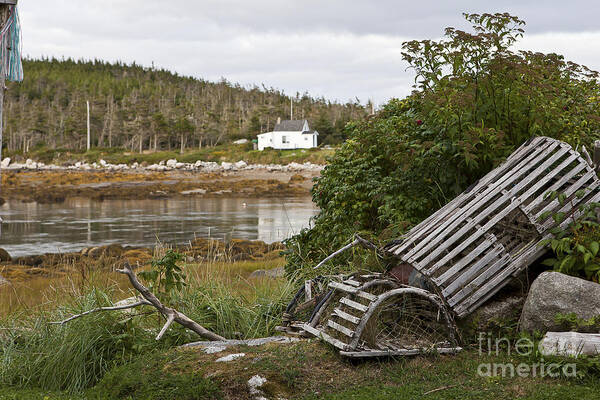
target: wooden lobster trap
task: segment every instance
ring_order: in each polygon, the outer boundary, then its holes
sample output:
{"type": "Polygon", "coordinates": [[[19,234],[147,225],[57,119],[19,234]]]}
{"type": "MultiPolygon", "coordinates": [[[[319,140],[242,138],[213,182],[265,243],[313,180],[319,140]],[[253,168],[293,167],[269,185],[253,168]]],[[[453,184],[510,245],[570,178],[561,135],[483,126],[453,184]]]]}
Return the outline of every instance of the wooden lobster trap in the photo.
{"type": "Polygon", "coordinates": [[[563,228],[574,218],[578,218],[580,205],[600,201],[600,183],[593,166],[567,144],[547,137],[537,137],[522,145],[501,164],[449,203],[397,240],[384,247],[383,251],[396,257],[399,267],[410,270],[427,284],[416,287],[404,285],[391,275],[355,274],[341,281],[332,281],[320,300],[314,300],[314,311],[302,324],[290,322],[289,327],[297,326],[301,331],[321,338],[339,348],[342,354],[358,357],[379,355],[414,354],[429,350],[440,352],[459,351],[458,334],[452,318],[466,316],[485,302],[546,251],[540,242],[551,237],[550,229],[556,224],[549,214],[561,212],[571,217],[560,224],[563,228]],[[565,197],[564,203],[548,197],[547,192],[561,192],[565,197]]]}

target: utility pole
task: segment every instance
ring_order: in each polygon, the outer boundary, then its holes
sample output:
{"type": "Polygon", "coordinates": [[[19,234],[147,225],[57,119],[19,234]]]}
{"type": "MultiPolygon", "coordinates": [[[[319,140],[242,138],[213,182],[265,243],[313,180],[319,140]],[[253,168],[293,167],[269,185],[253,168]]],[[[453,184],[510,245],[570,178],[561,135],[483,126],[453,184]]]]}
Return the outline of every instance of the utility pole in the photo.
{"type": "Polygon", "coordinates": [[[293,120],[293,98],[290,98],[290,120],[293,120]]]}
{"type": "Polygon", "coordinates": [[[87,107],[87,151],[91,150],[90,149],[90,108],[89,101],[90,100],[86,101],[87,107]]]}

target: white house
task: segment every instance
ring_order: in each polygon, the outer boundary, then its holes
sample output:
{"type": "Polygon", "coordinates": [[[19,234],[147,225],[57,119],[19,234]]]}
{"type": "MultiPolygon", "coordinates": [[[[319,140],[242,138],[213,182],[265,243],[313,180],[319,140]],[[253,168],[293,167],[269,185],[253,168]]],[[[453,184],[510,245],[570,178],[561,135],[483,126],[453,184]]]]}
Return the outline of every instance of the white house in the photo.
{"type": "Polygon", "coordinates": [[[284,149],[304,149],[317,147],[317,142],[318,132],[310,129],[309,125],[307,120],[282,120],[279,119],[273,131],[264,133],[258,135],[258,150],[264,150],[265,148],[284,149]]]}

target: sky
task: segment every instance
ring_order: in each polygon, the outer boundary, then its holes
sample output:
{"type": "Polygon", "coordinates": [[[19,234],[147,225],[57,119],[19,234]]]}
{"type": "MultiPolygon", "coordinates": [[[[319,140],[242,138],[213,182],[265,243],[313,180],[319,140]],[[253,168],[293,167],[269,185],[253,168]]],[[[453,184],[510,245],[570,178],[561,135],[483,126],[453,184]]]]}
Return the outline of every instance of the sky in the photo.
{"type": "Polygon", "coordinates": [[[22,25],[23,53],[31,57],[51,56],[130,62],[167,69],[178,73],[212,81],[223,79],[244,85],[263,85],[279,89],[290,95],[307,92],[313,96],[343,102],[357,98],[363,103],[370,99],[379,105],[393,97],[402,97],[410,93],[414,78],[401,56],[401,44],[408,40],[441,38],[445,27],[467,28],[462,16],[462,12],[508,12],[526,21],[525,34],[517,46],[522,49],[563,54],[567,59],[600,71],[600,1],[560,0],[531,1],[525,0],[466,1],[458,0],[421,1],[387,0],[186,0],[157,1],[153,0],[21,0],[18,6],[22,25]]]}

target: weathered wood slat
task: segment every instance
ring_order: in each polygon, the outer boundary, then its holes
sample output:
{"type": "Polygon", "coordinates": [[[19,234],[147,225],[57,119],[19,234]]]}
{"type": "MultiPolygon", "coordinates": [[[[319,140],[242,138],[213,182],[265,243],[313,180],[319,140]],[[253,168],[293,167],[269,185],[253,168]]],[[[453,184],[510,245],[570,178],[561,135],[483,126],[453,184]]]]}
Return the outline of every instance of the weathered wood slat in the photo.
{"type": "Polygon", "coordinates": [[[335,347],[343,351],[349,350],[349,346],[345,343],[323,332],[318,329],[311,326],[307,324],[304,324],[303,329],[308,332],[314,336],[323,340],[329,343],[335,347]]]}
{"type": "Polygon", "coordinates": [[[368,306],[359,303],[349,299],[350,298],[345,297],[340,299],[340,302],[350,307],[362,312],[366,312],[368,310],[368,306]]]}
{"type": "Polygon", "coordinates": [[[333,314],[345,320],[354,324],[358,324],[360,322],[360,318],[352,315],[337,308],[333,310],[333,314]]]}
{"type": "Polygon", "coordinates": [[[347,357],[356,358],[379,357],[406,356],[434,353],[441,354],[455,354],[463,350],[461,347],[452,347],[448,348],[419,349],[390,350],[377,350],[355,351],[341,351],[340,354],[347,357]]]}
{"type": "Polygon", "coordinates": [[[343,281],[343,283],[356,287],[358,287],[362,284],[361,283],[355,280],[351,279],[347,279],[343,281]]]}
{"type": "Polygon", "coordinates": [[[481,273],[482,270],[491,262],[501,256],[504,251],[504,247],[499,243],[494,249],[480,259],[465,271],[447,286],[443,291],[444,296],[448,296],[461,287],[467,284],[481,273]]]}
{"type": "Polygon", "coordinates": [[[435,265],[443,265],[456,256],[467,247],[518,206],[531,194],[531,189],[512,201],[507,206],[506,204],[511,198],[538,177],[539,173],[545,169],[564,153],[560,150],[545,161],[532,173],[513,187],[499,199],[494,202],[485,213],[478,214],[472,221],[463,227],[442,245],[423,261],[417,264],[422,269],[426,266],[428,262],[459,239],[463,237],[476,223],[480,221],[501,205],[505,203],[505,208],[496,214],[485,224],[483,228],[476,231],[469,237],[458,244],[447,254],[440,260],[435,265]]]}
{"type": "MultiPolygon", "coordinates": [[[[589,172],[584,175],[580,177],[577,181],[566,190],[563,193],[568,197],[570,196],[583,187],[589,181],[593,179],[597,181],[595,172],[589,173],[589,172]]],[[[539,219],[545,212],[553,211],[559,204],[558,200],[556,199],[552,201],[541,210],[534,216],[539,219]]],[[[567,202],[567,206],[569,205],[567,202]]]]}
{"type": "Polygon", "coordinates": [[[331,328],[351,338],[354,336],[354,331],[339,324],[331,320],[328,320],[327,325],[331,328]]]}
{"type": "Polygon", "coordinates": [[[331,288],[337,289],[345,292],[353,294],[357,293],[359,289],[355,287],[347,285],[343,283],[332,281],[327,285],[331,288]]]}
{"type": "MultiPolygon", "coordinates": [[[[498,193],[492,189],[502,189],[517,180],[521,175],[517,172],[513,174],[506,174],[510,177],[505,180],[501,180],[503,186],[490,187],[486,194],[473,199],[469,208],[465,209],[465,213],[472,215],[473,220],[462,227],[454,235],[440,243],[446,237],[443,235],[439,235],[431,240],[426,246],[413,257],[409,253],[404,257],[411,262],[427,254],[426,259],[417,263],[423,267],[432,261],[443,251],[464,235],[468,230],[472,228],[487,216],[493,213],[513,196],[517,194],[520,190],[536,178],[540,171],[545,169],[568,151],[568,148],[561,148],[547,159],[531,173],[525,176],[522,180],[512,187],[491,205],[484,208],[482,212],[473,215],[478,208],[483,206],[498,193]]],[[[557,145],[550,146],[521,169],[521,173],[528,171],[544,159],[557,145]]],[[[461,224],[462,220],[459,217],[448,226],[443,225],[438,228],[440,232],[445,230],[451,232],[461,224]]]]}
{"type": "Polygon", "coordinates": [[[535,137],[530,144],[524,144],[517,149],[509,158],[496,169],[485,175],[470,191],[462,193],[437,212],[433,214],[426,219],[410,231],[403,242],[394,247],[389,249],[390,252],[398,254],[404,251],[417,240],[423,237],[423,230],[432,228],[438,226],[432,222],[436,220],[447,218],[450,213],[454,213],[459,204],[466,201],[481,189],[486,187],[491,182],[496,179],[499,173],[501,174],[507,170],[512,169],[517,162],[537,148],[540,144],[544,142],[546,138],[540,137],[535,137]]]}
{"type": "Polygon", "coordinates": [[[563,176],[545,192],[541,194],[537,197],[529,204],[523,208],[524,212],[528,213],[533,211],[536,207],[540,205],[545,198],[546,194],[551,191],[555,191],[561,187],[566,183],[578,173],[582,171],[586,167],[582,164],[577,164],[574,168],[569,171],[563,176]]]}
{"type": "MultiPolygon", "coordinates": [[[[488,269],[483,272],[465,287],[458,292],[452,297],[446,297],[448,304],[453,307],[462,300],[466,297],[472,293],[483,283],[499,271],[499,270],[510,262],[510,255],[506,254],[502,258],[491,265],[488,269]]],[[[445,296],[448,294],[441,293],[445,296]]]]}
{"type": "MultiPolygon", "coordinates": [[[[465,257],[463,258],[440,276],[436,278],[432,278],[434,282],[439,285],[443,284],[452,276],[466,265],[472,261],[484,251],[494,244],[497,240],[493,234],[489,234],[489,237],[487,238],[473,250],[465,257]]],[[[435,266],[431,268],[424,271],[427,273],[425,274],[430,275],[437,271],[438,267],[435,266]]]]}

